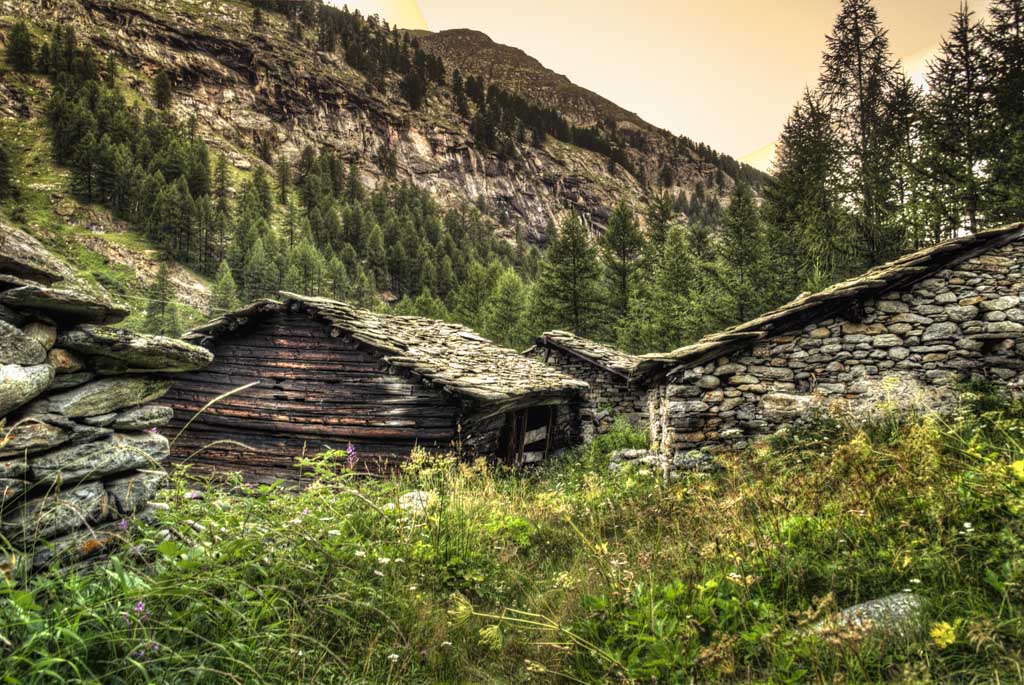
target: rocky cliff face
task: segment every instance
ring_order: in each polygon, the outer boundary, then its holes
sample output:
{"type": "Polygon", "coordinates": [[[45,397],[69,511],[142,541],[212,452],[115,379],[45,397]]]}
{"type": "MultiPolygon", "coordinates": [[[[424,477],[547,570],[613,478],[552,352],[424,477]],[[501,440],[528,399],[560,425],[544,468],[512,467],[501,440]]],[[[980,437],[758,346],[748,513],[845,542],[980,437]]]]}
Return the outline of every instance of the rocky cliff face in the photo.
{"type": "MultiPolygon", "coordinates": [[[[0,0],[4,15],[28,15],[44,26],[56,21],[72,25],[101,52],[113,52],[127,68],[128,78],[141,92],[148,92],[148,75],[167,69],[175,82],[175,110],[183,119],[195,115],[200,133],[241,169],[260,163],[255,155],[257,139],[269,140],[275,153],[295,160],[306,145],[329,146],[356,163],[366,182],[372,186],[386,180],[380,161],[383,153],[394,152],[398,178],[430,190],[444,206],[474,200],[510,228],[518,225],[529,240],[544,242],[547,223],[569,208],[582,213],[598,225],[603,224],[617,200],[642,201],[650,191],[631,174],[621,169],[611,172],[604,156],[550,138],[541,148],[522,142],[513,158],[477,148],[466,119],[458,115],[447,91],[436,90],[421,111],[412,111],[400,96],[397,76],[388,76],[383,91],[371,89],[364,77],[346,64],[340,53],[317,52],[313,35],[297,40],[289,33],[286,18],[268,13],[264,26],[254,33],[248,6],[237,2],[162,0],[0,0]]],[[[653,179],[667,163],[674,171],[670,190],[687,192],[700,182],[710,185],[718,170],[675,137],[648,125],[631,114],[559,77],[556,87],[547,87],[545,78],[511,78],[504,87],[535,95],[538,102],[565,106],[569,120],[585,123],[598,118],[638,137],[629,153],[638,177],[653,179]]],[[[424,50],[435,50],[457,67],[483,34],[453,34],[424,38],[424,50]]],[[[533,60],[526,73],[550,74],[533,60]]],[[[733,180],[725,178],[725,191],[733,180]]]]}

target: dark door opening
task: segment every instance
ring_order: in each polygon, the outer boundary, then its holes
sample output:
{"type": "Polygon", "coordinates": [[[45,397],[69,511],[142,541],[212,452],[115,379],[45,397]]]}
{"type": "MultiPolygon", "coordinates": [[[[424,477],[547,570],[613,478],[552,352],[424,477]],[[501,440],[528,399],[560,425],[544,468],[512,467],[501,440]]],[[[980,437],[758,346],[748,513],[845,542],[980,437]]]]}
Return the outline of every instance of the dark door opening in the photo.
{"type": "Polygon", "coordinates": [[[503,463],[515,466],[543,461],[549,454],[554,426],[555,407],[533,407],[531,408],[507,413],[501,439],[502,450],[499,456],[503,463]]]}

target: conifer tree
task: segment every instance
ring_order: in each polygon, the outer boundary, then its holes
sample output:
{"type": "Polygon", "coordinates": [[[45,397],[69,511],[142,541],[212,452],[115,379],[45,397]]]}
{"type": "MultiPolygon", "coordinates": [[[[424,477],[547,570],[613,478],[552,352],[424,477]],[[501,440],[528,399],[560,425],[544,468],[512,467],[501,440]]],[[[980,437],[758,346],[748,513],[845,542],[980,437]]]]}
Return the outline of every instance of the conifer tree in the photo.
{"type": "Polygon", "coordinates": [[[243,278],[246,300],[250,302],[275,293],[280,276],[278,269],[267,253],[262,239],[257,238],[244,262],[243,273],[243,278]]]}
{"type": "Polygon", "coordinates": [[[276,164],[276,177],[278,189],[277,197],[279,204],[287,207],[289,195],[289,187],[291,183],[291,166],[287,159],[282,157],[276,164]]]}
{"type": "Polygon", "coordinates": [[[760,284],[762,269],[761,248],[763,244],[761,224],[759,214],[752,191],[746,183],[739,183],[724,217],[718,249],[718,261],[713,270],[718,286],[722,289],[724,297],[719,298],[716,314],[723,327],[746,321],[763,310],[763,294],[760,284]]]}
{"type": "Polygon", "coordinates": [[[231,270],[226,260],[221,260],[211,292],[210,308],[213,315],[218,315],[239,308],[238,290],[231,270]]]}
{"type": "Polygon", "coordinates": [[[149,300],[146,308],[143,329],[146,333],[176,337],[180,335],[181,329],[173,285],[170,279],[170,270],[167,262],[163,261],[160,265],[155,282],[151,288],[149,300]]]}
{"type": "Polygon", "coordinates": [[[165,110],[169,108],[171,104],[173,95],[173,88],[169,74],[165,71],[161,70],[154,79],[153,90],[154,104],[158,109],[165,110]]]}
{"type": "Polygon", "coordinates": [[[985,34],[988,52],[990,56],[988,85],[995,118],[989,145],[991,160],[990,166],[991,218],[995,223],[1024,217],[1024,154],[1024,0],[992,0],[989,10],[990,22],[985,34]]]}
{"type": "Polygon", "coordinates": [[[925,154],[924,172],[932,190],[933,205],[930,214],[938,228],[937,238],[955,236],[963,226],[974,232],[981,227],[984,198],[988,195],[987,178],[981,167],[987,155],[986,145],[992,135],[992,117],[989,96],[991,69],[985,46],[985,27],[973,19],[973,13],[963,6],[954,16],[950,34],[943,38],[938,56],[929,64],[927,78],[930,93],[924,110],[922,135],[925,154]]]}
{"type": "Polygon", "coordinates": [[[537,299],[539,310],[536,314],[545,322],[544,327],[563,327],[578,335],[588,335],[595,331],[599,309],[597,287],[600,274],[596,249],[591,245],[587,231],[577,216],[568,216],[554,233],[540,268],[537,299]]]}
{"type": "Polygon", "coordinates": [[[16,70],[22,72],[29,72],[33,69],[34,49],[32,37],[27,25],[23,20],[19,20],[12,27],[9,34],[6,52],[7,62],[16,70]]]}
{"type": "Polygon", "coordinates": [[[631,298],[635,287],[634,276],[639,267],[645,244],[636,219],[631,208],[622,201],[613,210],[606,230],[599,242],[601,260],[605,268],[606,288],[609,295],[610,312],[617,323],[630,315],[631,298]]]}
{"type": "Polygon", "coordinates": [[[529,343],[529,332],[524,330],[523,321],[525,310],[525,284],[513,268],[509,267],[504,270],[499,277],[483,308],[483,321],[482,331],[484,335],[497,343],[518,349],[525,348],[529,343]]]}
{"type": "Polygon", "coordinates": [[[647,235],[649,246],[654,254],[659,254],[666,240],[669,231],[676,217],[675,200],[665,191],[654,196],[647,205],[645,212],[647,235]]]}

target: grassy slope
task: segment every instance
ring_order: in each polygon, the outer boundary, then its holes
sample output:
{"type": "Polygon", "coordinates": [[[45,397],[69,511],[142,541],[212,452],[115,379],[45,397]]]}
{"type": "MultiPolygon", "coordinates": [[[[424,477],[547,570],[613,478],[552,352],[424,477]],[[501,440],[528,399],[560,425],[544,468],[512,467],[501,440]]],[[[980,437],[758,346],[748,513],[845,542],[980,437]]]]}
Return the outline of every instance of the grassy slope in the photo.
{"type": "Polygon", "coordinates": [[[1021,682],[1024,656],[1024,405],[981,398],[949,422],[928,418],[856,431],[827,423],[766,449],[726,458],[723,471],[666,484],[643,476],[607,477],[606,452],[644,439],[623,430],[532,476],[497,473],[481,465],[422,463],[394,483],[329,478],[300,495],[212,491],[194,500],[184,482],[166,495],[169,506],[135,543],[156,559],[143,565],[126,554],[91,574],[41,578],[26,590],[3,589],[13,603],[0,602],[1,670],[10,682],[49,682],[46,672],[108,682],[439,683],[610,682],[865,682],[896,681],[1021,682]],[[905,589],[911,588],[927,600],[925,631],[917,644],[873,643],[857,633],[802,637],[799,629],[837,608],[905,589]],[[426,517],[396,508],[399,495],[419,488],[436,493],[426,517]],[[954,636],[951,645],[927,637],[929,627],[954,636]]]}

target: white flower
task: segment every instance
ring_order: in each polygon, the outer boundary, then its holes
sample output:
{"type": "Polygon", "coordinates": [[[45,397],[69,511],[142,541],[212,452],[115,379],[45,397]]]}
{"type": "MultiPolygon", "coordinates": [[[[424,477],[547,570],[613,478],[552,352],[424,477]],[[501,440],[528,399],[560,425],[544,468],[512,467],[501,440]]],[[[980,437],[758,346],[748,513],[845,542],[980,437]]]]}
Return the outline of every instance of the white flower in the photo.
{"type": "Polygon", "coordinates": [[[327,534],[331,536],[338,536],[340,535],[340,531],[336,529],[332,529],[327,531],[327,534]]]}
{"type": "Polygon", "coordinates": [[[393,663],[398,661],[400,657],[398,654],[394,653],[388,655],[387,659],[393,663]]]}
{"type": "Polygon", "coordinates": [[[921,582],[921,580],[917,578],[913,578],[908,581],[912,584],[920,584],[921,582]]]}
{"type": "Polygon", "coordinates": [[[384,577],[384,573],[379,570],[376,569],[372,572],[376,575],[380,577],[384,577]]]}
{"type": "Polygon", "coordinates": [[[387,557],[378,557],[378,563],[382,565],[386,565],[390,563],[391,559],[387,557]]]}

